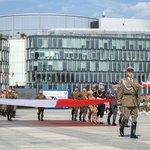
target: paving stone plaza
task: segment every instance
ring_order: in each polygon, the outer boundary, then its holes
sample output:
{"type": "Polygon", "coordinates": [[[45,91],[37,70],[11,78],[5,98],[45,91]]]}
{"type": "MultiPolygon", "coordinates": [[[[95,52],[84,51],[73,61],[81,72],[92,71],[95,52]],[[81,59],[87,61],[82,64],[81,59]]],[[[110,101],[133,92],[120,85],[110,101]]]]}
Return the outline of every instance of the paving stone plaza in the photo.
{"type": "Polygon", "coordinates": [[[103,125],[77,121],[71,121],[70,109],[46,109],[45,114],[44,121],[37,121],[37,108],[18,108],[17,111],[16,118],[13,118],[13,121],[7,121],[6,117],[0,116],[0,150],[100,150],[98,149],[105,150],[149,150],[150,148],[150,116],[140,115],[138,118],[137,136],[138,135],[140,139],[130,139],[130,128],[125,128],[125,137],[119,137],[119,126],[108,126],[106,122],[107,118],[107,115],[105,115],[104,120],[105,124],[103,125]]]}

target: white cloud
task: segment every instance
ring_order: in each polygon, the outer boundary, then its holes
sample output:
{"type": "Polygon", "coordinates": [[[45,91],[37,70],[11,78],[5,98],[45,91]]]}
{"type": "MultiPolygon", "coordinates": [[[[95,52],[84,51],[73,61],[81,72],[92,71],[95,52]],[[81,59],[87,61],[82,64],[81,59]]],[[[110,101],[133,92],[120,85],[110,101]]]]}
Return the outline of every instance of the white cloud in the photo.
{"type": "Polygon", "coordinates": [[[128,7],[125,8],[124,11],[128,11],[132,13],[133,13],[133,17],[137,18],[141,18],[146,19],[144,18],[149,19],[150,19],[150,2],[140,2],[136,4],[136,5],[128,7]]]}

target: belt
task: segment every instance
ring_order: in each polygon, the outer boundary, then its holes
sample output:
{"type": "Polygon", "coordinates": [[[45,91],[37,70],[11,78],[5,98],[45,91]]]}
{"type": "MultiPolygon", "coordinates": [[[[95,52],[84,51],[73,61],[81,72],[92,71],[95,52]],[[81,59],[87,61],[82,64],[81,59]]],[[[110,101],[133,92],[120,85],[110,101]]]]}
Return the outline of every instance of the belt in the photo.
{"type": "Polygon", "coordinates": [[[128,95],[135,96],[137,95],[129,93],[124,93],[124,95],[128,95]]]}

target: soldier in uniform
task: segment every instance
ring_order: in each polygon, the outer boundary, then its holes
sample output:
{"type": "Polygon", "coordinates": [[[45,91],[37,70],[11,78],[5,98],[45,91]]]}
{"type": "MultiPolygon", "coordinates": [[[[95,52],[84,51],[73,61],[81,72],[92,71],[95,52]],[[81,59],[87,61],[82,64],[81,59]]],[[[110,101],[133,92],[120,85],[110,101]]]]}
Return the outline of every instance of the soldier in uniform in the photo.
{"type": "MultiPolygon", "coordinates": [[[[7,119],[8,121],[12,121],[13,114],[13,110],[14,106],[12,105],[7,105],[6,113],[7,115],[7,119]]],[[[15,97],[13,93],[12,94],[12,89],[10,86],[8,89],[8,92],[5,98],[11,99],[15,99],[15,97]]]]}
{"type": "MultiPolygon", "coordinates": [[[[44,107],[38,107],[38,114],[37,112],[38,116],[38,120],[39,120],[43,121],[44,113],[44,107]]],[[[43,93],[42,89],[40,89],[38,94],[36,95],[35,99],[43,100],[46,99],[45,95],[43,95],[43,93]]]]}
{"type": "Polygon", "coordinates": [[[137,138],[139,137],[135,134],[137,125],[138,109],[138,107],[140,103],[141,93],[139,84],[137,80],[133,78],[133,74],[134,70],[132,67],[128,67],[126,70],[126,72],[127,78],[121,79],[120,83],[119,84],[119,89],[117,91],[117,103],[122,106],[121,111],[122,112],[124,116],[121,123],[120,128],[120,135],[123,136],[124,136],[124,129],[125,125],[131,115],[132,120],[131,131],[130,139],[131,138],[137,138]]]}
{"type": "MultiPolygon", "coordinates": [[[[74,91],[71,93],[70,98],[76,100],[82,99],[81,98],[81,91],[80,93],[78,87],[75,87],[74,91]]],[[[72,117],[71,118],[72,120],[77,121],[78,111],[79,108],[77,107],[72,107],[71,113],[72,117]]]]}
{"type": "Polygon", "coordinates": [[[110,120],[110,119],[113,113],[113,121],[112,125],[114,126],[118,125],[114,122],[116,121],[117,113],[118,109],[117,111],[117,102],[116,95],[117,97],[116,93],[117,89],[117,84],[119,83],[115,82],[112,82],[112,88],[107,91],[105,95],[107,98],[115,98],[115,100],[111,102],[110,103],[110,110],[108,116],[107,122],[110,126],[111,125],[110,120]]]}
{"type": "Polygon", "coordinates": [[[145,95],[144,94],[142,95],[141,96],[139,107],[139,115],[142,115],[144,109],[143,104],[144,99],[145,95]]]}
{"type": "MultiPolygon", "coordinates": [[[[97,105],[89,105],[88,108],[88,121],[94,123],[96,123],[97,107],[97,105]]],[[[96,89],[96,85],[93,84],[91,87],[91,91],[90,89],[87,93],[87,98],[90,100],[95,100],[96,99],[95,95],[96,89]]]]}
{"type": "MultiPolygon", "coordinates": [[[[83,120],[83,122],[86,122],[85,117],[86,119],[87,110],[87,106],[82,106],[84,107],[80,107],[79,120],[82,121],[83,120]],[[82,118],[83,115],[83,119],[82,118]]],[[[84,87],[82,89],[81,95],[81,99],[85,100],[88,99],[87,96],[87,89],[88,88],[84,87]]]]}
{"type": "MultiPolygon", "coordinates": [[[[18,95],[15,90],[16,89],[12,89],[12,91],[15,97],[15,99],[18,99],[18,95]]],[[[17,106],[14,106],[13,113],[13,118],[15,118],[16,114],[16,112],[17,106]]]]}
{"type": "MultiPolygon", "coordinates": [[[[98,107],[97,117],[96,122],[101,124],[105,124],[103,122],[103,118],[105,110],[105,104],[99,104],[98,107]],[[100,122],[98,122],[98,118],[100,115],[100,122]]],[[[95,95],[96,98],[101,100],[102,99],[106,99],[106,95],[105,97],[106,92],[104,88],[104,83],[100,83],[99,86],[99,91],[98,89],[95,95]]]]}
{"type": "MultiPolygon", "coordinates": [[[[6,113],[7,105],[2,105],[2,116],[6,117],[6,113]]],[[[1,93],[1,98],[4,98],[5,99],[7,94],[7,90],[3,90],[2,95],[1,93]]]]}
{"type": "Polygon", "coordinates": [[[146,94],[144,98],[143,105],[146,117],[147,116],[149,115],[149,103],[148,94],[146,94]]]}

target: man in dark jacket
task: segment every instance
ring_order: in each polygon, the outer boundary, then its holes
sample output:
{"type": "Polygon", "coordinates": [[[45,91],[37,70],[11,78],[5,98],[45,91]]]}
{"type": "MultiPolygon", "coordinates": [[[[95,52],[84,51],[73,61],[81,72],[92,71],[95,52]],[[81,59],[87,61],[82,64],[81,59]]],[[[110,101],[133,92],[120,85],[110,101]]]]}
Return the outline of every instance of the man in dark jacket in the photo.
{"type": "Polygon", "coordinates": [[[114,122],[116,121],[117,113],[117,99],[116,98],[117,94],[116,96],[117,86],[117,82],[112,82],[112,88],[107,91],[105,95],[107,98],[115,98],[115,100],[110,102],[110,111],[109,112],[107,121],[109,125],[111,125],[110,120],[110,119],[113,113],[113,121],[112,125],[114,126],[118,125],[114,122]]]}

